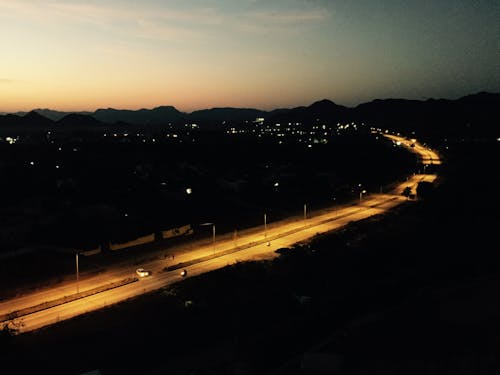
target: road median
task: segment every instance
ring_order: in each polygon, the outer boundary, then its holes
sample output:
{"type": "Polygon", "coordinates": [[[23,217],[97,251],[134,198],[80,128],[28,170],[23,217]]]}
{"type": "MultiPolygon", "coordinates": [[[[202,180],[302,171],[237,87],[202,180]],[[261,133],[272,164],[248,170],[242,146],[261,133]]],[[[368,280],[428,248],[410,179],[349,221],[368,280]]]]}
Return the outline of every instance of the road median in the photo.
{"type": "Polygon", "coordinates": [[[83,298],[112,289],[128,284],[138,281],[138,278],[134,277],[129,277],[116,282],[114,282],[91,289],[81,292],[61,297],[51,301],[44,302],[40,304],[18,310],[16,310],[6,314],[0,315],[0,322],[4,322],[47,309],[83,298]]]}

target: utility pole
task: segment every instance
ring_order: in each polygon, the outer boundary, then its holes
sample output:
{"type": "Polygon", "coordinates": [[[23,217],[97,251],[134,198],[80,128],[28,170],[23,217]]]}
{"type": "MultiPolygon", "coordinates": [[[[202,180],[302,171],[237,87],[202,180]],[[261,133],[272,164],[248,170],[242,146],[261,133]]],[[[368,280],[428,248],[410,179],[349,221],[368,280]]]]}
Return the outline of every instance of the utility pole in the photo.
{"type": "Polygon", "coordinates": [[[360,203],[362,199],[362,195],[366,193],[366,190],[362,190],[361,192],[360,190],[359,197],[360,203]]]}
{"type": "Polygon", "coordinates": [[[265,212],[264,214],[264,235],[266,239],[267,237],[267,217],[265,212]]]}
{"type": "Polygon", "coordinates": [[[215,224],[212,225],[213,233],[213,252],[215,256],[215,224]]]}
{"type": "Polygon", "coordinates": [[[75,254],[76,258],[76,283],[77,293],[79,293],[79,271],[78,254],[79,256],[78,252],[75,254]]]}

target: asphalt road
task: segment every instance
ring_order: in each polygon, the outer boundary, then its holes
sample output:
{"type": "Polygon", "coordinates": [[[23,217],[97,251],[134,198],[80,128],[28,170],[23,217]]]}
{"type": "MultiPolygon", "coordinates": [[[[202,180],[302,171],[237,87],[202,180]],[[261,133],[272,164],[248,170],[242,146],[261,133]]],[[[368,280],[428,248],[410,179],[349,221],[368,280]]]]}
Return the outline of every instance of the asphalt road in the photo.
{"type": "MultiPolygon", "coordinates": [[[[139,265],[152,273],[145,277],[138,277],[135,272],[137,265],[124,263],[97,275],[82,275],[78,282],[70,282],[0,302],[0,325],[7,325],[20,333],[31,331],[84,313],[102,308],[172,284],[182,280],[181,269],[187,270],[186,278],[217,269],[236,262],[272,258],[278,256],[275,251],[309,239],[318,234],[334,230],[346,225],[350,222],[359,220],[388,211],[408,199],[400,194],[408,185],[414,190],[420,181],[434,181],[437,175],[423,174],[413,176],[406,181],[394,187],[392,191],[382,194],[368,194],[350,205],[330,207],[305,219],[285,220],[268,224],[264,230],[264,225],[238,233],[237,237],[222,239],[216,242],[199,246],[193,244],[191,248],[168,249],[169,253],[176,254],[174,260],[170,257],[159,257],[139,265]],[[112,283],[119,286],[108,289],[112,283]]],[[[404,146],[413,152],[417,152],[422,156],[422,160],[428,160],[431,156],[434,163],[439,163],[438,155],[422,146],[411,147],[407,139],[390,136],[394,140],[400,140],[404,146]]]]}

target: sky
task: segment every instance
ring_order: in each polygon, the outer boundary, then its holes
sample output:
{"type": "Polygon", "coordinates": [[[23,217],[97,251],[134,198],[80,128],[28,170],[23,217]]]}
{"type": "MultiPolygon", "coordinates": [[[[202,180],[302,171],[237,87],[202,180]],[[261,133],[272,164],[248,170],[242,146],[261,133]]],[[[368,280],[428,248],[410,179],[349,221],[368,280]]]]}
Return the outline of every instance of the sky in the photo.
{"type": "Polygon", "coordinates": [[[63,111],[93,111],[99,108],[135,109],[171,105],[184,112],[217,107],[240,107],[267,110],[308,105],[325,98],[350,107],[375,99],[398,98],[412,99],[443,98],[452,99],[482,91],[500,92],[500,0],[171,0],[110,0],[104,1],[0,0],[0,112],[28,111],[39,107],[63,111]]]}

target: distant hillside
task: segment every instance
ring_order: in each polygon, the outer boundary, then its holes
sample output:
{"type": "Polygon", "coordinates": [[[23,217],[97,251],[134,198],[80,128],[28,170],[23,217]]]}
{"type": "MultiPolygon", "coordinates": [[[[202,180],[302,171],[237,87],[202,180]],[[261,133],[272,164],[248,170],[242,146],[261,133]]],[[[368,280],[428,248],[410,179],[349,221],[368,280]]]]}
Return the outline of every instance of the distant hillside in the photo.
{"type": "Polygon", "coordinates": [[[35,111],[31,111],[21,116],[12,114],[8,114],[0,117],[0,129],[8,128],[21,129],[26,129],[39,130],[46,129],[55,123],[53,121],[41,115],[35,111]]]}
{"type": "Polygon", "coordinates": [[[70,113],[57,121],[57,125],[61,127],[79,127],[83,129],[91,127],[103,127],[104,124],[90,115],[77,113],[70,113]]]}
{"type": "Polygon", "coordinates": [[[242,123],[246,121],[252,121],[257,118],[266,116],[267,112],[262,110],[247,108],[233,108],[227,107],[225,108],[216,108],[200,110],[192,112],[188,117],[192,122],[204,123],[219,124],[225,121],[231,123],[237,122],[238,123],[242,123]]]}
{"type": "MultiPolygon", "coordinates": [[[[45,117],[54,121],[58,121],[64,117],[70,114],[74,113],[86,115],[90,115],[94,112],[64,112],[48,109],[35,109],[31,112],[36,112],[41,115],[45,117]]],[[[21,116],[25,116],[28,112],[16,112],[15,115],[21,116]]]]}
{"type": "Polygon", "coordinates": [[[500,116],[500,93],[488,93],[482,92],[477,94],[463,97],[456,100],[438,99],[429,99],[424,101],[397,99],[376,100],[358,105],[353,112],[353,118],[358,121],[365,121],[373,125],[383,126],[393,130],[400,131],[408,134],[412,132],[419,134],[431,135],[436,137],[447,136],[498,136],[500,132],[499,120],[500,116]]]}
{"type": "Polygon", "coordinates": [[[343,106],[338,105],[331,101],[326,99],[324,99],[314,103],[307,107],[302,106],[290,109],[281,109],[270,112],[268,117],[273,122],[292,122],[313,123],[318,121],[330,123],[348,120],[351,118],[351,109],[343,106]]]}
{"type": "Polygon", "coordinates": [[[500,93],[481,92],[454,100],[444,99],[413,100],[401,99],[377,99],[351,108],[339,105],[325,98],[310,105],[291,108],[282,108],[270,111],[247,108],[216,108],[199,110],[189,113],[178,111],[174,106],[162,106],[151,109],[129,110],[109,109],[99,109],[94,112],[80,112],[76,113],[62,112],[46,109],[37,109],[27,113],[20,112],[15,115],[9,114],[0,116],[0,128],[14,126],[20,128],[37,128],[49,126],[56,120],[63,127],[93,125],[97,125],[96,121],[117,126],[136,125],[146,126],[150,125],[183,124],[187,122],[196,123],[203,127],[212,126],[216,127],[222,124],[245,126],[246,122],[251,122],[258,118],[265,118],[266,123],[271,124],[286,122],[299,122],[309,125],[317,123],[364,122],[373,126],[378,126],[409,134],[413,133],[439,139],[447,136],[462,137],[473,136],[496,137],[500,136],[499,120],[500,116],[500,93]]]}
{"type": "Polygon", "coordinates": [[[187,116],[172,106],[161,106],[151,109],[129,110],[119,110],[111,108],[105,109],[98,109],[91,115],[96,119],[103,122],[110,123],[124,122],[137,125],[164,124],[175,122],[187,116]]]}

